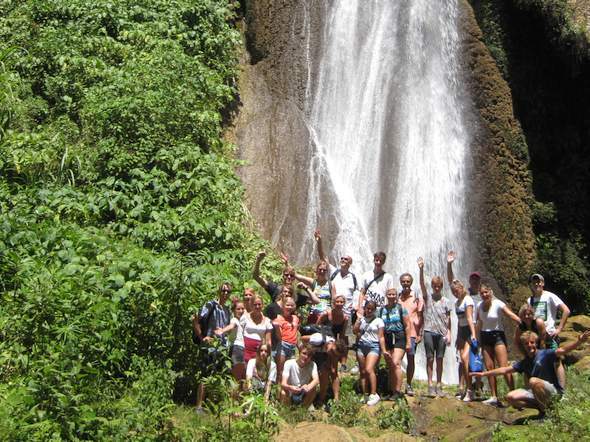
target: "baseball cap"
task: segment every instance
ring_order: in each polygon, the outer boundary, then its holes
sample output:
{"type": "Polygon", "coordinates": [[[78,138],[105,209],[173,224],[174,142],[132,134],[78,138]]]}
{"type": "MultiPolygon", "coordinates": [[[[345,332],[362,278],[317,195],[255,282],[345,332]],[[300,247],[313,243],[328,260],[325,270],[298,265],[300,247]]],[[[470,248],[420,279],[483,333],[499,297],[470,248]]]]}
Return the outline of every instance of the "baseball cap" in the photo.
{"type": "Polygon", "coordinates": [[[534,280],[538,280],[542,282],[544,282],[544,278],[541,274],[535,273],[536,274],[532,274],[529,278],[529,282],[533,282],[534,280]]]}
{"type": "Polygon", "coordinates": [[[469,278],[476,277],[481,279],[481,273],[479,271],[475,271],[475,272],[470,273],[469,278]]]}

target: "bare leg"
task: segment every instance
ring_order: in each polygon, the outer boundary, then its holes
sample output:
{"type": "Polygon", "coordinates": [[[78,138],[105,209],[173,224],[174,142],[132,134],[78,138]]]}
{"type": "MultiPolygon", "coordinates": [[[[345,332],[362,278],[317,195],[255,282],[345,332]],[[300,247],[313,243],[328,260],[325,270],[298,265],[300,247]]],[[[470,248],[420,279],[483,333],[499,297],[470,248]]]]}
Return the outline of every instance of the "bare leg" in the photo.
{"type": "Polygon", "coordinates": [[[444,360],[443,358],[436,358],[436,371],[437,383],[439,386],[442,382],[442,376],[443,372],[444,360]]]}
{"type": "Polygon", "coordinates": [[[415,356],[413,355],[408,354],[406,355],[407,359],[406,376],[406,380],[408,385],[411,385],[413,379],[415,368],[415,356]]]}
{"type": "Polygon", "coordinates": [[[306,393],[303,400],[302,405],[306,408],[310,406],[313,402],[316,396],[316,389],[314,388],[306,393]]]}
{"type": "MultiPolygon", "coordinates": [[[[494,348],[486,345],[487,346],[483,346],[482,353],[483,353],[486,370],[490,370],[494,369],[494,348]]],[[[497,397],[497,385],[495,376],[488,376],[488,380],[490,387],[492,397],[497,397]]]]}
{"type": "Polygon", "coordinates": [[[393,362],[395,378],[395,385],[394,392],[400,392],[402,383],[402,376],[401,361],[404,357],[405,351],[404,349],[395,348],[393,355],[393,362]]]}
{"type": "MultiPolygon", "coordinates": [[[[504,367],[508,365],[508,355],[506,346],[503,344],[496,344],[494,348],[495,356],[497,362],[498,367],[504,367]]],[[[504,377],[510,390],[514,390],[514,380],[512,374],[505,374],[504,377]]]]}
{"type": "Polygon", "coordinates": [[[365,369],[370,386],[370,394],[375,394],[377,389],[377,379],[375,371],[375,367],[376,367],[379,361],[379,355],[374,353],[370,353],[366,356],[365,365],[365,369]]]}
{"type": "Polygon", "coordinates": [[[201,409],[205,395],[205,387],[203,383],[199,383],[197,387],[197,392],[196,407],[201,409]]]}
{"type": "Polygon", "coordinates": [[[465,341],[462,346],[461,352],[460,354],[462,363],[462,367],[464,382],[464,386],[465,390],[470,390],[472,387],[471,383],[471,379],[469,375],[469,343],[465,341]]]}
{"type": "MultiPolygon", "coordinates": [[[[330,375],[329,368],[325,367],[320,371],[319,375],[320,385],[319,399],[321,403],[324,403],[327,395],[329,380],[330,382],[330,375]]],[[[314,396],[315,398],[315,393],[314,396]]]]}
{"type": "MultiPolygon", "coordinates": [[[[428,386],[431,387],[432,385],[433,369],[434,361],[434,357],[429,357],[431,358],[427,358],[427,365],[426,370],[427,368],[427,374],[428,386]]],[[[438,369],[440,364],[437,363],[437,378],[438,376],[438,369]]]]}
{"type": "Polygon", "coordinates": [[[286,405],[290,405],[291,403],[291,399],[288,393],[282,388],[280,390],[279,396],[279,400],[282,404],[286,405]]]}
{"type": "Polygon", "coordinates": [[[537,409],[543,413],[544,409],[538,400],[529,398],[526,390],[522,389],[518,389],[509,392],[506,397],[506,399],[511,406],[515,408],[532,408],[537,409]]]}
{"type": "Polygon", "coordinates": [[[286,359],[285,355],[280,354],[282,355],[277,355],[276,359],[277,371],[277,380],[282,379],[282,373],[286,359]]]}
{"type": "Polygon", "coordinates": [[[330,358],[330,374],[332,389],[334,397],[334,401],[339,401],[339,395],[340,381],[338,373],[338,356],[330,358]]]}
{"type": "Polygon", "coordinates": [[[359,371],[361,387],[363,394],[367,394],[367,375],[365,367],[365,357],[363,356],[359,353],[357,353],[357,358],[359,366],[359,371]]]}

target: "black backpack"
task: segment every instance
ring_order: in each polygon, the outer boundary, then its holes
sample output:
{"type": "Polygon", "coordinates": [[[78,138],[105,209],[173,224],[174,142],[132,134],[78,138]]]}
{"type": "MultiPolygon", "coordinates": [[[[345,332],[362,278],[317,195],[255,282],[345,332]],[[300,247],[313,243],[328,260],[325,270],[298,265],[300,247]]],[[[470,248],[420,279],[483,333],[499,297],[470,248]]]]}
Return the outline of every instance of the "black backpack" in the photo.
{"type": "Polygon", "coordinates": [[[198,320],[201,331],[201,337],[198,337],[193,327],[193,333],[192,340],[193,338],[193,343],[197,345],[202,343],[204,337],[206,337],[208,326],[215,309],[214,303],[210,301],[206,305],[208,311],[207,315],[203,317],[198,320]]]}

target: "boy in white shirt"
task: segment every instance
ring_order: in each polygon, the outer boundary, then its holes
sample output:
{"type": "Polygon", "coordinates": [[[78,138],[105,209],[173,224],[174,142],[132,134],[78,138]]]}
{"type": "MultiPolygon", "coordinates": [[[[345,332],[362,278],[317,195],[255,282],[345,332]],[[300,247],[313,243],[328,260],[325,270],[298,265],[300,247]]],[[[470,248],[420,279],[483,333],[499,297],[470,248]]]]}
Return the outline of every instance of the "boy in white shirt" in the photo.
{"type": "Polygon", "coordinates": [[[294,404],[296,405],[301,404],[306,408],[311,406],[315,398],[319,381],[319,377],[316,364],[312,361],[313,349],[309,344],[299,346],[299,358],[286,361],[282,373],[280,399],[283,404],[289,405],[294,404]]]}

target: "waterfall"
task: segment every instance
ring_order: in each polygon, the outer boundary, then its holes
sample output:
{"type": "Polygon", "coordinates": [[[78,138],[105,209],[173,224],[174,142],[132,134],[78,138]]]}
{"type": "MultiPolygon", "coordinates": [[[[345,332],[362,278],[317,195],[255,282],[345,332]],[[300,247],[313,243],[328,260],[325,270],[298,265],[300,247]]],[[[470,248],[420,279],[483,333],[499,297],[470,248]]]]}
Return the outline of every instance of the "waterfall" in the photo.
{"type": "MultiPolygon", "coordinates": [[[[468,164],[469,134],[465,127],[465,109],[459,65],[458,6],[456,0],[437,1],[335,0],[327,2],[307,0],[305,8],[314,4],[323,9],[320,35],[308,35],[307,42],[317,42],[317,56],[309,58],[309,78],[306,95],[306,114],[311,135],[310,148],[312,153],[306,227],[310,232],[323,218],[332,220],[335,239],[331,249],[332,258],[347,253],[355,260],[353,270],[358,274],[372,268],[372,253],[383,249],[388,256],[385,268],[397,279],[401,273],[408,271],[415,277],[413,288],[419,292],[416,258],[423,255],[428,288],[432,276],[441,275],[445,281],[445,294],[452,299],[445,275],[447,250],[456,249],[460,258],[454,273],[465,281],[471,263],[467,214],[464,210],[468,164]],[[336,202],[331,214],[324,211],[321,201],[327,191],[336,202]]],[[[457,382],[454,347],[449,347],[445,357],[444,382],[457,382]]],[[[425,360],[423,349],[416,359],[416,377],[425,379],[425,360]]],[[[311,241],[302,249],[300,258],[311,259],[313,246],[311,241]]]]}

